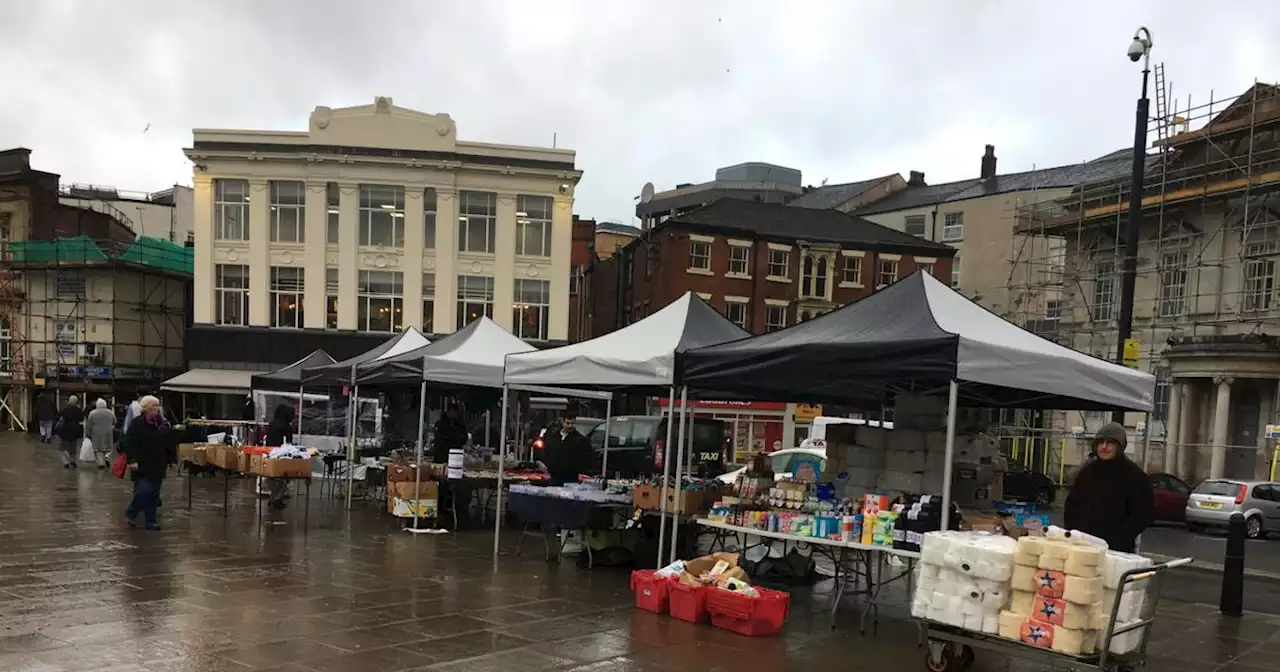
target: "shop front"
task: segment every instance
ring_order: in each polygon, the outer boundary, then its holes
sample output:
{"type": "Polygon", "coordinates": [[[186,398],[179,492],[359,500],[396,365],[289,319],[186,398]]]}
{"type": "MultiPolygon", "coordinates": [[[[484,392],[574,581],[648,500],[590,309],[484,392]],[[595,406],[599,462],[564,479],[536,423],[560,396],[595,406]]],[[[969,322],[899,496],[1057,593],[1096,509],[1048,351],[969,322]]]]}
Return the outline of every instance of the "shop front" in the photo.
{"type": "MultiPolygon", "coordinates": [[[[724,423],[726,434],[732,439],[733,453],[729,460],[734,464],[744,464],[750,461],[752,456],[760,452],[767,453],[794,447],[808,434],[812,418],[820,414],[820,406],[815,413],[813,408],[780,402],[752,402],[709,400],[689,401],[690,411],[694,417],[718,420],[724,423]]],[[[651,401],[665,417],[668,413],[668,398],[656,398],[651,401]]],[[[676,410],[680,409],[680,401],[676,399],[676,410]]]]}

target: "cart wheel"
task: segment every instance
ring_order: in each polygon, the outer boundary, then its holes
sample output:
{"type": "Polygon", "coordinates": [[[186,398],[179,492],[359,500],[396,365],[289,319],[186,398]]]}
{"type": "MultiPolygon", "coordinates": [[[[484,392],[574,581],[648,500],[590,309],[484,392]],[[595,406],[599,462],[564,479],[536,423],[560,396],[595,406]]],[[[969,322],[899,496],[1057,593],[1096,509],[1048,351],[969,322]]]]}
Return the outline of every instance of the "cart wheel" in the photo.
{"type": "Polygon", "coordinates": [[[952,667],[955,659],[952,653],[950,645],[946,642],[942,642],[930,640],[926,652],[925,661],[926,669],[930,672],[956,672],[959,666],[952,667]]]}

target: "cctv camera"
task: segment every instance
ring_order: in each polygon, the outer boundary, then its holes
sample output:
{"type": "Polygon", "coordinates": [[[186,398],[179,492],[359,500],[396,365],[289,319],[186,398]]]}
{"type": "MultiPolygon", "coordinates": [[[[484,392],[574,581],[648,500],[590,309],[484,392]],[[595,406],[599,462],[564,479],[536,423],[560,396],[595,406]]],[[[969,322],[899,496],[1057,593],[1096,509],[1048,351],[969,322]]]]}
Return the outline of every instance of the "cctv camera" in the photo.
{"type": "Polygon", "coordinates": [[[1141,38],[1136,37],[1128,49],[1127,55],[1132,62],[1137,62],[1143,57],[1146,52],[1146,45],[1141,38]]]}

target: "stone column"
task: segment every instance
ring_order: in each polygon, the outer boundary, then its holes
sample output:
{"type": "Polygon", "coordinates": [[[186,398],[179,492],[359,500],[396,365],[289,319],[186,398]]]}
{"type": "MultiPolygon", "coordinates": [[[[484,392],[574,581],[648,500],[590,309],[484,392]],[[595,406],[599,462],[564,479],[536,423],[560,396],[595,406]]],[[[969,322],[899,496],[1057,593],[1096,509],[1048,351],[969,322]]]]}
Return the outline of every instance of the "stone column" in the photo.
{"type": "Polygon", "coordinates": [[[1214,419],[1212,448],[1209,478],[1219,479],[1224,477],[1228,437],[1231,388],[1234,378],[1226,377],[1215,377],[1214,382],[1217,388],[1214,419]]]}
{"type": "Polygon", "coordinates": [[[459,227],[459,203],[456,191],[450,188],[437,187],[437,214],[435,256],[434,271],[436,287],[435,292],[435,332],[440,333],[452,333],[456,327],[458,235],[459,227]]]}
{"type": "Polygon", "coordinates": [[[269,189],[267,180],[249,180],[250,199],[249,216],[250,231],[248,263],[250,275],[249,288],[249,325],[254,326],[270,326],[269,278],[270,274],[270,237],[269,189]]]}
{"type": "Polygon", "coordinates": [[[359,208],[360,188],[357,183],[341,182],[339,186],[339,264],[338,329],[349,330],[357,330],[358,322],[357,292],[359,247],[359,208]]]}
{"type": "Polygon", "coordinates": [[[422,324],[422,291],[424,232],[425,220],[423,206],[424,185],[405,185],[404,247],[401,256],[401,266],[403,281],[403,295],[404,307],[402,316],[405,328],[412,326],[421,330],[422,324]]]}
{"type": "Polygon", "coordinates": [[[516,277],[522,277],[523,273],[517,273],[515,256],[517,231],[516,218],[516,206],[517,198],[515,194],[499,193],[497,201],[497,211],[495,253],[495,283],[493,319],[498,325],[509,331],[513,329],[514,282],[516,277]]]}
{"type": "MultiPolygon", "coordinates": [[[[570,306],[569,295],[569,280],[572,269],[571,263],[573,218],[572,214],[573,198],[567,197],[556,197],[553,208],[552,258],[551,263],[550,291],[549,338],[557,340],[570,338],[568,331],[570,306]]],[[[784,442],[784,448],[790,448],[793,444],[784,442]]],[[[583,300],[580,289],[579,301],[583,300]]],[[[651,309],[656,310],[660,307],[656,306],[651,309]]]]}
{"type": "Polygon", "coordinates": [[[193,270],[193,321],[197,324],[212,324],[215,319],[214,301],[215,271],[214,264],[215,234],[213,224],[213,196],[212,177],[198,173],[194,176],[193,213],[193,229],[195,242],[193,270]]]}
{"type": "Polygon", "coordinates": [[[1192,380],[1187,380],[1181,384],[1183,401],[1180,417],[1178,436],[1180,446],[1177,454],[1176,475],[1185,479],[1191,479],[1193,458],[1197,454],[1198,438],[1195,429],[1199,406],[1199,396],[1192,380]]]}
{"type": "Polygon", "coordinates": [[[310,329],[321,329],[325,328],[326,312],[325,305],[326,279],[327,191],[326,181],[308,181],[305,188],[305,212],[304,295],[303,299],[304,327],[310,329]]]}
{"type": "Polygon", "coordinates": [[[1182,398],[1183,384],[1174,380],[1170,387],[1171,393],[1165,425],[1165,436],[1164,471],[1171,474],[1175,474],[1179,464],[1178,455],[1180,436],[1181,414],[1183,410],[1182,398]]]}

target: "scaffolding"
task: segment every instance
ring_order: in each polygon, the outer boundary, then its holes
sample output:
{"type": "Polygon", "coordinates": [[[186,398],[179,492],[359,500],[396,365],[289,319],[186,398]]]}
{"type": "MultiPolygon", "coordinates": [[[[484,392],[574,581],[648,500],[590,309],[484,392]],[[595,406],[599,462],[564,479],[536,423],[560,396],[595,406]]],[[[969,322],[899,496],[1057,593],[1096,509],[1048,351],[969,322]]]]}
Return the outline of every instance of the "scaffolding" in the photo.
{"type": "MultiPolygon", "coordinates": [[[[1147,130],[1151,142],[1141,194],[1142,214],[1134,303],[1132,337],[1141,343],[1136,366],[1157,376],[1158,385],[1151,427],[1135,426],[1148,467],[1159,463],[1158,447],[1146,455],[1147,436],[1164,437],[1163,421],[1168,402],[1168,372],[1162,360],[1170,344],[1195,342],[1197,338],[1226,336],[1256,338],[1280,332],[1280,190],[1280,87],[1258,82],[1237,97],[1219,98],[1211,91],[1206,102],[1176,101],[1161,66],[1155,68],[1155,109],[1147,130]]],[[[1010,216],[1014,232],[1008,278],[1009,308],[1004,317],[1048,339],[1104,359],[1114,359],[1130,189],[1127,177],[1079,185],[1064,199],[1016,204],[1010,216]]],[[[1020,456],[1051,473],[1078,462],[1085,455],[1080,446],[1105,419],[1104,414],[1055,414],[1051,417],[1019,412],[1002,417],[1001,435],[1036,448],[1020,456]]]]}
{"type": "Polygon", "coordinates": [[[109,400],[129,400],[140,383],[154,384],[183,370],[183,341],[192,269],[192,250],[161,239],[138,237],[132,241],[94,240],[84,235],[47,241],[0,241],[0,417],[13,429],[24,431],[33,414],[35,395],[48,391],[57,403],[70,394],[92,395],[109,400]]]}

